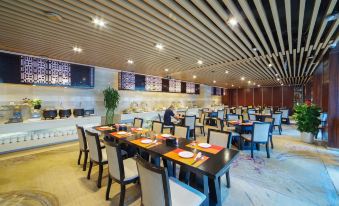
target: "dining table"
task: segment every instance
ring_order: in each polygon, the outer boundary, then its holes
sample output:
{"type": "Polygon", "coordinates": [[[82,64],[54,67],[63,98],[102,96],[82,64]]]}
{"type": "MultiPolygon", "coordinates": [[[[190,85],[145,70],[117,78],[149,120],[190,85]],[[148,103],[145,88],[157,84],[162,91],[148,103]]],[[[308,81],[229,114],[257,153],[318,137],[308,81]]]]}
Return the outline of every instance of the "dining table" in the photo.
{"type": "MultiPolygon", "coordinates": [[[[253,124],[256,122],[260,123],[260,121],[253,121],[247,120],[245,121],[236,120],[232,121],[228,121],[227,123],[235,127],[235,131],[241,135],[241,134],[250,133],[253,131],[253,124]]],[[[244,145],[244,142],[242,138],[240,137],[239,137],[237,145],[239,150],[250,149],[249,145],[244,145]]]]}
{"type": "Polygon", "coordinates": [[[222,206],[221,197],[220,178],[228,171],[232,163],[237,157],[239,155],[239,151],[234,149],[229,149],[215,145],[210,145],[210,148],[200,147],[198,142],[184,138],[176,137],[169,134],[151,134],[152,137],[147,137],[148,132],[142,131],[137,131],[125,132],[117,131],[109,132],[97,130],[100,127],[94,127],[92,128],[100,132],[104,132],[106,141],[114,141],[120,143],[124,143],[141,150],[150,154],[155,165],[160,166],[160,159],[162,159],[167,167],[168,174],[171,178],[176,176],[172,167],[176,164],[181,166],[185,171],[202,176],[202,184],[199,190],[205,194],[207,198],[203,205],[222,206]],[[179,153],[185,151],[193,153],[193,157],[187,158],[181,157],[179,153]],[[166,140],[170,137],[175,140],[175,141],[170,144],[166,140]],[[146,140],[151,140],[149,144],[143,143],[146,140]],[[196,158],[200,152],[201,156],[197,160],[196,158]]]}

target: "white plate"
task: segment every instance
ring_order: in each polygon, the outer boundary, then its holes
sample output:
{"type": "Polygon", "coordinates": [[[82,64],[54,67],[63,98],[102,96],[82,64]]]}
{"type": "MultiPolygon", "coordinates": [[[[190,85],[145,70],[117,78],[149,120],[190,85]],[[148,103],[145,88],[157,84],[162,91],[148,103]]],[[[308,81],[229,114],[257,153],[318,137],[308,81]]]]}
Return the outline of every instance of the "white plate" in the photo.
{"type": "Polygon", "coordinates": [[[140,131],[144,130],[142,129],[144,128],[138,128],[135,130],[140,131]]]}
{"type": "Polygon", "coordinates": [[[183,158],[192,158],[194,155],[194,153],[187,151],[181,151],[183,152],[179,152],[178,155],[183,158]]]}
{"type": "Polygon", "coordinates": [[[116,133],[119,135],[123,135],[127,133],[128,132],[122,131],[116,133]]]}
{"type": "Polygon", "coordinates": [[[112,129],[112,127],[107,126],[104,126],[100,127],[100,129],[112,129]]]}
{"type": "Polygon", "coordinates": [[[149,139],[145,139],[140,141],[142,142],[141,143],[145,144],[149,144],[153,141],[149,139]]]}
{"type": "Polygon", "coordinates": [[[173,135],[169,134],[162,134],[161,136],[165,138],[171,137],[173,135]]]}
{"type": "Polygon", "coordinates": [[[206,143],[199,143],[198,146],[204,148],[209,148],[212,146],[210,144],[206,143]]]}

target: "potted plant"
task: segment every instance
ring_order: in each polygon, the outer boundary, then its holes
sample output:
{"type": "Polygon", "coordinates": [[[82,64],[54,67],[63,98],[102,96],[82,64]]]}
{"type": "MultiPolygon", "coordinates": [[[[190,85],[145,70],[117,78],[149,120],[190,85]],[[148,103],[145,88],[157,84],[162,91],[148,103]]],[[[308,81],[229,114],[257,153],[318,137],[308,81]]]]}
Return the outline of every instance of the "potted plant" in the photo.
{"type": "Polygon", "coordinates": [[[103,91],[104,97],[104,103],[106,110],[106,124],[113,124],[114,111],[117,107],[119,102],[120,96],[117,90],[113,89],[115,88],[108,87],[103,91]]]}
{"type": "Polygon", "coordinates": [[[32,102],[31,103],[34,108],[35,109],[39,110],[41,107],[42,100],[40,99],[34,99],[30,101],[32,102]]]}
{"type": "Polygon", "coordinates": [[[320,117],[320,108],[314,104],[313,105],[310,101],[306,101],[306,102],[307,103],[298,105],[294,108],[295,110],[294,117],[296,121],[297,127],[297,128],[301,133],[301,138],[304,142],[308,143],[312,143],[315,135],[318,129],[320,122],[319,115],[320,117]]]}

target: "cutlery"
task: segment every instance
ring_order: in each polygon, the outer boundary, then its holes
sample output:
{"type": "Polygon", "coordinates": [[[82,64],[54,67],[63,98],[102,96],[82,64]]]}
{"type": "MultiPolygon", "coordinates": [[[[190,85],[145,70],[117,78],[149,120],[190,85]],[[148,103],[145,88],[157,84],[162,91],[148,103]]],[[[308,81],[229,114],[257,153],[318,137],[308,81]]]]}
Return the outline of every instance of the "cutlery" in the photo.
{"type": "Polygon", "coordinates": [[[155,140],[149,144],[146,148],[148,148],[148,147],[152,146],[152,145],[157,143],[157,140],[155,140]]]}
{"type": "Polygon", "coordinates": [[[202,160],[202,154],[200,151],[196,156],[192,164],[191,162],[191,165],[193,165],[199,161],[201,158],[202,160]]]}

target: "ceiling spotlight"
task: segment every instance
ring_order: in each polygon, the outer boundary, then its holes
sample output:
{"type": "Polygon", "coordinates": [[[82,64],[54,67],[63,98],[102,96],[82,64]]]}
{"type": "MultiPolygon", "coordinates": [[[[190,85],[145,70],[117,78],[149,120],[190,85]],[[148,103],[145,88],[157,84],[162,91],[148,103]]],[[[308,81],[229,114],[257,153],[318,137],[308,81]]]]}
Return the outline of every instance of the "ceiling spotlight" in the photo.
{"type": "Polygon", "coordinates": [[[82,51],[83,50],[79,47],[75,46],[74,45],[73,50],[75,53],[81,53],[82,51]]]}
{"type": "Polygon", "coordinates": [[[96,17],[92,19],[92,23],[96,25],[97,26],[101,27],[105,27],[106,26],[106,22],[104,20],[97,17],[96,17]]]}
{"type": "Polygon", "coordinates": [[[248,81],[248,84],[252,83],[250,82],[252,81],[248,81]]]}
{"type": "Polygon", "coordinates": [[[285,84],[281,83],[281,87],[282,86],[285,84]]]}
{"type": "Polygon", "coordinates": [[[278,81],[280,81],[280,78],[275,79],[278,81]]]}
{"type": "Polygon", "coordinates": [[[275,76],[279,76],[279,74],[275,74],[275,76]]]}
{"type": "Polygon", "coordinates": [[[234,87],[233,83],[231,86],[234,87]]]}
{"type": "Polygon", "coordinates": [[[251,49],[255,52],[259,50],[255,47],[254,47],[251,49]]]}
{"type": "Polygon", "coordinates": [[[60,14],[53,12],[47,12],[49,11],[45,12],[46,16],[50,19],[54,21],[58,21],[56,22],[61,21],[63,20],[63,18],[60,14]]]}
{"type": "Polygon", "coordinates": [[[260,87],[262,85],[258,84],[257,87],[260,87]]]}
{"type": "Polygon", "coordinates": [[[216,82],[216,80],[213,80],[214,85],[216,82]]]}
{"type": "Polygon", "coordinates": [[[313,59],[315,57],[313,56],[309,56],[308,59],[313,59]]]}
{"type": "Polygon", "coordinates": [[[202,60],[198,60],[197,63],[197,64],[202,65],[203,63],[203,61],[202,60]]]}
{"type": "Polygon", "coordinates": [[[231,26],[236,26],[238,22],[236,19],[237,18],[232,17],[228,19],[228,24],[231,26]]]}
{"type": "Polygon", "coordinates": [[[166,69],[163,70],[166,72],[168,72],[170,70],[166,68],[166,69]]]}
{"type": "Polygon", "coordinates": [[[160,50],[162,50],[164,46],[160,43],[156,43],[158,44],[155,44],[155,47],[160,50]]]}
{"type": "Polygon", "coordinates": [[[224,72],[227,74],[230,72],[227,70],[224,72]]]}
{"type": "Polygon", "coordinates": [[[134,61],[129,59],[127,62],[129,64],[133,64],[134,62],[134,61]]]}
{"type": "Polygon", "coordinates": [[[335,14],[330,15],[326,17],[326,20],[327,22],[337,20],[339,17],[339,13],[335,13],[335,14]]]}
{"type": "Polygon", "coordinates": [[[253,81],[253,85],[256,85],[255,81],[254,83],[253,81]]]}
{"type": "Polygon", "coordinates": [[[195,75],[193,75],[193,79],[196,79],[198,77],[195,75]]]}
{"type": "Polygon", "coordinates": [[[268,67],[272,67],[272,64],[268,64],[268,67]]]}
{"type": "Polygon", "coordinates": [[[241,77],[241,80],[245,80],[245,77],[241,77]]]}

